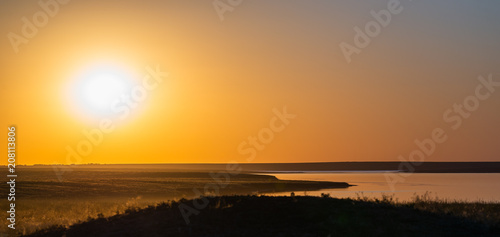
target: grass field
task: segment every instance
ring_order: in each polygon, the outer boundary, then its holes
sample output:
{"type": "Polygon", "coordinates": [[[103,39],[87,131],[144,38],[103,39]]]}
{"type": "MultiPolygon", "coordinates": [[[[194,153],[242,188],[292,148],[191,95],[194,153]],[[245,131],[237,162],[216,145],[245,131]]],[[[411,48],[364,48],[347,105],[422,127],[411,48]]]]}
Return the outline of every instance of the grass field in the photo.
{"type": "Polygon", "coordinates": [[[197,215],[190,216],[190,223],[186,224],[179,209],[180,205],[191,205],[191,200],[183,200],[164,203],[139,210],[135,209],[111,217],[94,219],[69,227],[55,226],[38,232],[30,236],[102,236],[498,236],[500,232],[500,204],[450,202],[431,200],[424,196],[417,196],[414,201],[405,203],[396,203],[389,197],[382,199],[335,199],[325,195],[321,197],[297,196],[280,197],[258,196],[234,196],[210,197],[208,205],[197,215]]]}

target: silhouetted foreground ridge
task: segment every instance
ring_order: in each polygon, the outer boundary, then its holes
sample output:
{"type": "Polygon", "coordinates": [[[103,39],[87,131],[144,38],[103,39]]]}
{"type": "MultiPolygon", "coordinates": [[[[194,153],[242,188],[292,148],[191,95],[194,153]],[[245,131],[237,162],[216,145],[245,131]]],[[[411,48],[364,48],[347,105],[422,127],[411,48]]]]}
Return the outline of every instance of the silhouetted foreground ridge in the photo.
{"type": "Polygon", "coordinates": [[[107,218],[95,219],[66,228],[56,226],[33,234],[29,236],[156,236],[500,236],[500,204],[474,203],[452,203],[422,200],[404,204],[398,204],[388,200],[368,200],[338,199],[326,197],[309,197],[224,196],[220,197],[210,197],[208,206],[195,215],[190,216],[190,225],[186,224],[178,208],[181,203],[192,205],[192,200],[182,200],[178,202],[169,202],[139,210],[130,210],[125,213],[107,218]]]}

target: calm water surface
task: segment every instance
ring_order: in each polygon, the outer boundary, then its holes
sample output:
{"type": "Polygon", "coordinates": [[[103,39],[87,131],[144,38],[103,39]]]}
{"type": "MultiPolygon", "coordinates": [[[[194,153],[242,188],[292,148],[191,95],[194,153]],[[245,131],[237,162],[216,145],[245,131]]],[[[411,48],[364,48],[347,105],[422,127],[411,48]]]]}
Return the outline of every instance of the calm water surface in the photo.
{"type": "MultiPolygon", "coordinates": [[[[386,176],[391,174],[389,173],[370,173],[354,172],[352,173],[315,173],[269,174],[275,176],[280,179],[295,180],[305,180],[346,182],[356,185],[345,189],[327,189],[319,191],[309,191],[305,194],[318,196],[322,193],[328,193],[333,197],[355,197],[360,194],[370,197],[382,197],[382,194],[394,195],[394,197],[401,201],[406,201],[410,200],[417,194],[421,195],[427,192],[430,192],[431,197],[437,197],[441,199],[472,201],[482,200],[487,201],[500,202],[500,174],[468,173],[444,173],[432,174],[414,173],[394,184],[393,190],[387,181],[386,176]]],[[[290,195],[290,193],[275,193],[272,195],[290,195]]],[[[296,195],[303,195],[303,192],[297,192],[296,195]]],[[[399,175],[396,173],[391,173],[393,175],[399,175]]]]}

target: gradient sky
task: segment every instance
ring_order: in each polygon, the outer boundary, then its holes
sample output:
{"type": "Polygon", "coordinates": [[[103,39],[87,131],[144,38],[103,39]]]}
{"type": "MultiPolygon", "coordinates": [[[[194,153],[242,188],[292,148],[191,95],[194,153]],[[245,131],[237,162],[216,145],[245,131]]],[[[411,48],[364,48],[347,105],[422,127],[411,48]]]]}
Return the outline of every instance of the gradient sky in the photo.
{"type": "MultiPolygon", "coordinates": [[[[425,161],[500,161],[500,86],[487,100],[481,100],[478,108],[456,129],[451,128],[454,123],[443,121],[443,113],[475,93],[479,75],[486,77],[491,74],[494,81],[500,81],[500,2],[455,0],[431,1],[400,1],[401,13],[392,15],[390,23],[347,63],[339,45],[343,42],[354,44],[355,26],[362,28],[375,18],[369,12],[387,9],[387,1],[281,1],[245,0],[231,12],[226,12],[222,22],[210,1],[131,1],[73,0],[60,8],[27,44],[21,44],[16,54],[8,37],[9,32],[21,35],[24,16],[30,20],[41,8],[36,1],[8,1],[0,2],[0,31],[4,36],[0,43],[0,100],[0,123],[6,135],[8,125],[16,125],[18,132],[18,164],[55,163],[68,163],[66,146],[75,149],[85,137],[81,131],[98,128],[103,116],[91,114],[72,102],[70,87],[96,65],[119,65],[130,76],[132,84],[140,84],[148,66],[159,67],[170,74],[124,121],[116,121],[114,131],[104,135],[102,143],[93,147],[89,155],[81,157],[80,163],[175,163],[247,161],[248,156],[238,152],[238,146],[267,127],[274,116],[273,109],[281,110],[286,106],[288,112],[297,115],[263,150],[257,151],[253,162],[397,161],[400,154],[404,157],[417,148],[413,140],[430,138],[434,128],[442,128],[448,137],[425,161]]],[[[5,144],[0,150],[6,154],[5,144]]],[[[7,164],[7,156],[0,163],[7,164]]]]}

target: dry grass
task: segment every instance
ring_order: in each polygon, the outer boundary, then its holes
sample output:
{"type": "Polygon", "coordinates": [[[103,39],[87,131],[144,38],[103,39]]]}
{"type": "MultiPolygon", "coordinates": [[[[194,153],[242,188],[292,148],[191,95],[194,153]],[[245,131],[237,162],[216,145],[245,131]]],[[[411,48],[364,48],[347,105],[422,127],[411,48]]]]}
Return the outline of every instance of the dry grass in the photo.
{"type": "MultiPolygon", "coordinates": [[[[151,200],[153,199],[144,200],[139,196],[135,198],[125,199],[90,199],[82,200],[78,199],[68,200],[23,200],[16,203],[19,207],[16,211],[17,218],[16,219],[17,224],[15,232],[19,235],[25,235],[55,225],[66,227],[92,219],[112,216],[124,213],[128,210],[136,210],[160,203],[163,200],[151,200]]],[[[7,226],[3,224],[0,228],[0,233],[7,233],[7,226]]]]}
{"type": "Polygon", "coordinates": [[[446,199],[442,199],[430,192],[426,192],[420,195],[415,194],[410,201],[400,201],[392,195],[383,194],[381,198],[376,198],[364,196],[362,192],[356,194],[357,197],[352,199],[357,201],[370,202],[389,205],[397,207],[404,207],[440,215],[448,215],[463,218],[474,221],[484,223],[490,226],[500,226],[500,203],[495,203],[483,201],[471,201],[455,199],[454,200],[446,199]]]}
{"type": "Polygon", "coordinates": [[[193,201],[182,199],[180,201],[164,203],[138,210],[134,209],[113,217],[93,219],[86,222],[65,228],[55,226],[31,235],[39,237],[58,237],[65,234],[69,237],[92,236],[214,236],[370,236],[500,236],[500,223],[497,215],[490,215],[496,213],[500,204],[453,202],[433,199],[429,201],[427,196],[417,196],[413,202],[396,202],[390,195],[379,199],[366,199],[361,196],[357,199],[333,199],[326,194],[321,197],[299,196],[225,196],[209,197],[209,205],[197,215],[190,216],[191,223],[187,226],[178,208],[182,204],[191,205],[193,201]]]}
{"type": "MultiPolygon", "coordinates": [[[[158,205],[164,200],[156,199],[144,199],[139,196],[135,198],[125,199],[98,199],[76,200],[60,200],[56,201],[48,200],[33,200],[23,202],[18,212],[18,223],[23,223],[18,225],[17,233],[24,235],[29,234],[42,229],[46,229],[52,226],[57,226],[68,227],[72,225],[94,219],[111,217],[120,214],[130,213],[139,211],[144,208],[158,205]]],[[[476,202],[468,202],[457,200],[448,200],[440,199],[430,193],[426,193],[423,195],[415,195],[412,201],[399,202],[393,195],[383,195],[382,198],[371,198],[359,193],[357,198],[349,199],[343,199],[381,206],[410,209],[423,212],[436,214],[442,216],[452,216],[462,218],[490,226],[500,226],[500,204],[496,203],[476,202]]],[[[233,204],[223,204],[220,200],[215,203],[214,208],[231,208],[233,204]]],[[[322,194],[321,198],[332,199],[328,194],[322,194]]],[[[6,227],[2,226],[0,231],[6,231],[6,227]]]]}

